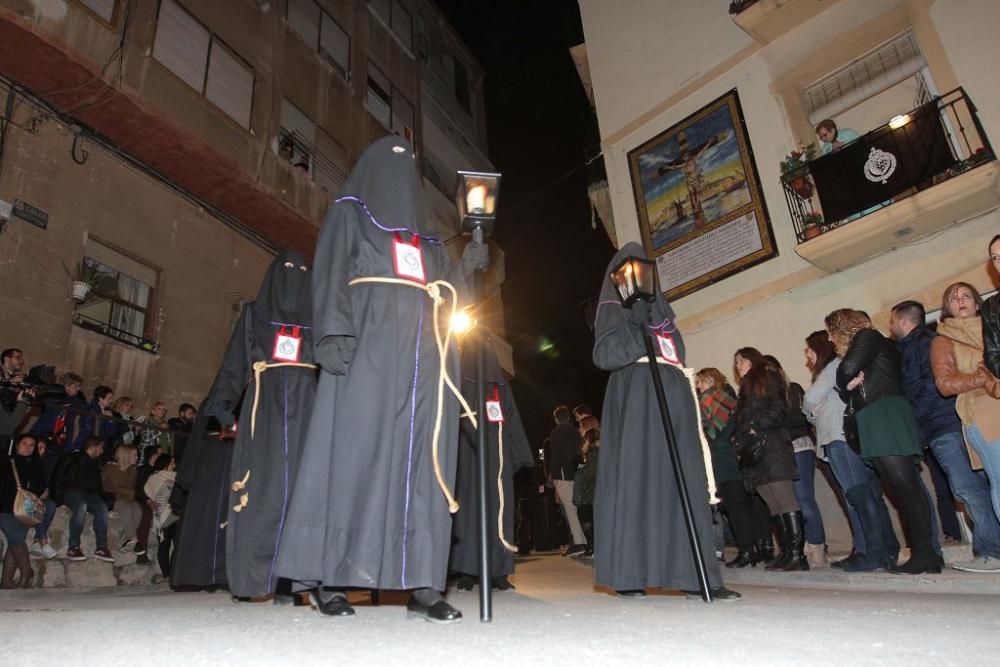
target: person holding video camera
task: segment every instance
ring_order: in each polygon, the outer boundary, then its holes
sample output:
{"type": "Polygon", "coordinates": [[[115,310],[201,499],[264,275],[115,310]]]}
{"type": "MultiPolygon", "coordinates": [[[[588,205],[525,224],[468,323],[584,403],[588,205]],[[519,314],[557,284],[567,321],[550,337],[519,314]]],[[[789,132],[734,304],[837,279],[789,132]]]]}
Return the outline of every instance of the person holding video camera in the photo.
{"type": "Polygon", "coordinates": [[[28,388],[21,386],[25,379],[23,371],[25,361],[22,351],[13,347],[0,352],[0,442],[5,446],[10,443],[11,439],[24,421],[30,408],[34,396],[32,391],[28,388]]]}
{"type": "Polygon", "coordinates": [[[81,391],[83,380],[80,376],[72,372],[66,372],[58,379],[63,388],[62,393],[49,395],[43,400],[41,413],[29,432],[37,436],[51,436],[51,443],[61,452],[65,446],[73,423],[77,415],[82,413],[87,409],[88,401],[81,391]]]}

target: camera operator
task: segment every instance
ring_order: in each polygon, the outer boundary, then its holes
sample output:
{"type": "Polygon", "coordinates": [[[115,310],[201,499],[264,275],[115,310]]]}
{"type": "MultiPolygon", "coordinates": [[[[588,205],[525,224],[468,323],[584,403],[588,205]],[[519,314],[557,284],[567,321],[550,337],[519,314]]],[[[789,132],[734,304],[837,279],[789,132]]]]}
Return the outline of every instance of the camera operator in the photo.
{"type": "Polygon", "coordinates": [[[54,395],[46,396],[39,416],[31,430],[32,434],[38,436],[51,436],[51,441],[61,454],[66,443],[70,427],[74,422],[76,416],[87,409],[88,402],[85,396],[80,391],[83,381],[82,377],[72,372],[66,372],[58,379],[63,387],[64,395],[54,395]]]}
{"type": "Polygon", "coordinates": [[[29,389],[18,387],[25,379],[24,371],[25,360],[21,350],[14,348],[9,348],[0,352],[0,378],[4,386],[0,390],[0,446],[6,448],[14,434],[19,432],[21,425],[26,418],[35,394],[29,389]]]}

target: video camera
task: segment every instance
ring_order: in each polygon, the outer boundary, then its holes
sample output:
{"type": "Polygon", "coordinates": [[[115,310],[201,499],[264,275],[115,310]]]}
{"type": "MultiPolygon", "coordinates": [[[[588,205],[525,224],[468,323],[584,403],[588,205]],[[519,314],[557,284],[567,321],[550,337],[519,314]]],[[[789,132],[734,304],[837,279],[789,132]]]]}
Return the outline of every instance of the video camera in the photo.
{"type": "Polygon", "coordinates": [[[7,379],[0,378],[0,407],[9,412],[15,408],[20,393],[25,390],[30,390],[31,404],[39,404],[47,398],[57,398],[65,395],[65,389],[63,385],[57,383],[56,372],[56,367],[49,365],[39,365],[31,368],[23,380],[19,383],[13,383],[7,379]]]}

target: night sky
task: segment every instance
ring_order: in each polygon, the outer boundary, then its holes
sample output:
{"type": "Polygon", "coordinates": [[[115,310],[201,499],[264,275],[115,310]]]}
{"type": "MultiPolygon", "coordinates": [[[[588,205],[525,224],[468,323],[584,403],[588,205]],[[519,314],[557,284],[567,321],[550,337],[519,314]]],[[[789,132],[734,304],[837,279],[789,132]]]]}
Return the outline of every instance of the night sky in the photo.
{"type": "Polygon", "coordinates": [[[597,295],[605,268],[614,251],[602,226],[593,229],[587,191],[586,148],[596,154],[597,134],[593,127],[592,112],[567,49],[584,41],[577,0],[435,0],[486,71],[485,94],[490,158],[503,175],[495,237],[506,255],[506,283],[502,286],[508,339],[514,346],[516,377],[513,384],[516,400],[533,446],[538,447],[553,425],[551,410],[558,404],[590,403],[599,415],[607,375],[594,367],[591,358],[593,339],[582,305],[597,295]]]}

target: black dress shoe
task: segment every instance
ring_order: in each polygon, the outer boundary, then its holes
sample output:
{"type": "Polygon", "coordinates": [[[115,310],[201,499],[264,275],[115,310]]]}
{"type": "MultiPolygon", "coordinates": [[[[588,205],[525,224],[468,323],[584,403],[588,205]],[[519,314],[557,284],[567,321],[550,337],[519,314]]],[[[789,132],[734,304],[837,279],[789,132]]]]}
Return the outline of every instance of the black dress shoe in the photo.
{"type": "MultiPolygon", "coordinates": [[[[742,596],[739,593],[724,587],[720,587],[712,590],[712,596],[713,600],[726,602],[739,600],[742,596]]],[[[700,591],[684,591],[688,600],[696,599],[701,601],[702,595],[700,591]]]]}
{"type": "Polygon", "coordinates": [[[466,591],[464,592],[472,591],[475,586],[477,582],[476,578],[469,576],[462,576],[457,580],[456,587],[459,591],[466,591]]]}
{"type": "Polygon", "coordinates": [[[510,583],[506,576],[498,576],[491,579],[492,588],[499,591],[515,590],[514,585],[510,583]]]}
{"type": "Polygon", "coordinates": [[[311,605],[316,610],[322,615],[340,617],[353,616],[355,611],[348,601],[345,595],[341,594],[335,594],[327,600],[322,600],[319,591],[312,589],[309,594],[311,605]]]}
{"type": "Polygon", "coordinates": [[[407,605],[407,616],[410,618],[419,618],[433,623],[444,624],[449,624],[461,622],[462,618],[462,613],[450,605],[443,599],[438,600],[430,606],[426,606],[417,602],[412,596],[407,605]]]}
{"type": "Polygon", "coordinates": [[[756,557],[754,551],[751,549],[741,549],[738,553],[737,557],[733,560],[725,563],[725,567],[730,568],[742,568],[750,566],[756,566],[756,557]]]}
{"type": "Polygon", "coordinates": [[[910,560],[903,564],[890,567],[889,572],[896,574],[904,574],[915,575],[928,573],[933,574],[938,574],[942,572],[943,560],[940,556],[936,556],[928,558],[912,557],[910,560]]]}
{"type": "Polygon", "coordinates": [[[619,597],[635,599],[644,598],[647,596],[646,592],[642,589],[631,589],[629,590],[617,590],[616,593],[619,597]]]}

